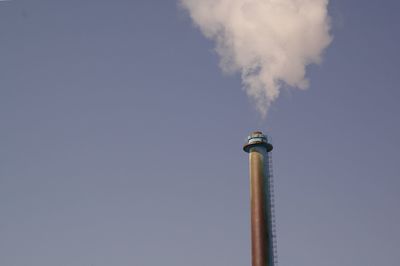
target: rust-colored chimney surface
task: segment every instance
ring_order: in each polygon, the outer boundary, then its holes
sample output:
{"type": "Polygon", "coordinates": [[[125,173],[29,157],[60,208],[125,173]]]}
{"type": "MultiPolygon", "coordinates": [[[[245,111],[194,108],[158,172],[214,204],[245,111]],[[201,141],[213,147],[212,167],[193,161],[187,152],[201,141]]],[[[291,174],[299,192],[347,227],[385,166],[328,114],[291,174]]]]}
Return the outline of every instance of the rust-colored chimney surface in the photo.
{"type": "Polygon", "coordinates": [[[243,147],[244,151],[249,153],[250,182],[251,219],[251,234],[252,266],[273,266],[274,261],[273,256],[272,238],[271,234],[272,230],[271,228],[270,205],[268,197],[268,153],[273,149],[272,145],[268,141],[266,136],[262,132],[256,131],[251,134],[248,138],[248,142],[243,147]]]}

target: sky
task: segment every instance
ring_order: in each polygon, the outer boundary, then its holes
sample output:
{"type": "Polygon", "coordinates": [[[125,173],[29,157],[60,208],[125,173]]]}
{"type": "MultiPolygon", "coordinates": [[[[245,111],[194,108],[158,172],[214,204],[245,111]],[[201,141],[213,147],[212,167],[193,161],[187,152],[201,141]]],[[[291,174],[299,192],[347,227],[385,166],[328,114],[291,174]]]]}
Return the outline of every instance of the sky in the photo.
{"type": "Polygon", "coordinates": [[[279,266],[337,265],[352,266],[376,265],[399,266],[400,225],[400,158],[398,151],[400,145],[399,62],[399,2],[394,0],[372,1],[329,1],[333,42],[325,52],[322,64],[308,67],[309,89],[305,91],[285,89],[271,106],[267,118],[263,119],[241,88],[240,76],[223,74],[217,65],[219,60],[212,41],[206,39],[174,0],[94,1],[15,0],[0,2],[0,266],[106,266],[151,265],[190,266],[218,265],[237,266],[250,265],[250,244],[248,158],[241,148],[248,133],[254,130],[268,131],[274,143],[273,155],[279,266]]]}

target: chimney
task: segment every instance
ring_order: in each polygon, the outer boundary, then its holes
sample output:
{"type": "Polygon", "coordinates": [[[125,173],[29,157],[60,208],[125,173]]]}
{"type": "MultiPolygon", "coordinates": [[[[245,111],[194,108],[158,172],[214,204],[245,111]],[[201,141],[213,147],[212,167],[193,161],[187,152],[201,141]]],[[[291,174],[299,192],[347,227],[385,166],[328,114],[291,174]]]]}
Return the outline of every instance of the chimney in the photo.
{"type": "Polygon", "coordinates": [[[244,145],[243,150],[249,154],[250,181],[251,213],[251,239],[252,261],[252,266],[272,266],[276,265],[276,252],[274,224],[273,197],[272,167],[270,159],[270,153],[274,147],[269,142],[268,137],[258,130],[249,136],[246,144],[244,145]]]}

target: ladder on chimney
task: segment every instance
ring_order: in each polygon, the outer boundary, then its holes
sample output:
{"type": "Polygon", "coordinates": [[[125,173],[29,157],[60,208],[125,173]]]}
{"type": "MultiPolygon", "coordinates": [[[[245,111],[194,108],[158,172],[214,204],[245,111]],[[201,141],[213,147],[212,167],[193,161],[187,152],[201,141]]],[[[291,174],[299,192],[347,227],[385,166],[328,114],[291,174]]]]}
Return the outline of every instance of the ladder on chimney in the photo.
{"type": "Polygon", "coordinates": [[[270,244],[271,248],[270,250],[272,254],[271,266],[277,266],[278,262],[277,245],[276,228],[275,207],[274,187],[274,183],[272,163],[272,155],[269,151],[269,153],[267,153],[267,163],[268,195],[268,217],[270,217],[269,226],[270,233],[271,239],[270,237],[271,242],[270,244]]]}

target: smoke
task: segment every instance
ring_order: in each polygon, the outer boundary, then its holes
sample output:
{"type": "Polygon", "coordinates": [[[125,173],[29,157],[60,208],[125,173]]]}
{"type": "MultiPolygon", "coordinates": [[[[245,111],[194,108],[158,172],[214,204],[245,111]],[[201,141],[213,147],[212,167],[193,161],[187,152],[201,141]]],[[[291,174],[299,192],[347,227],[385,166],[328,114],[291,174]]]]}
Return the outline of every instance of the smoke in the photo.
{"type": "Polygon", "coordinates": [[[329,17],[327,13],[328,0],[180,0],[181,5],[188,10],[192,19],[206,37],[215,41],[216,45],[216,51],[220,57],[220,66],[224,72],[231,73],[240,72],[243,86],[247,94],[255,103],[256,107],[264,117],[267,113],[269,106],[278,96],[283,86],[288,86],[300,89],[306,89],[309,83],[306,77],[306,66],[313,63],[320,63],[323,50],[331,43],[331,37],[329,33],[329,17]]]}

